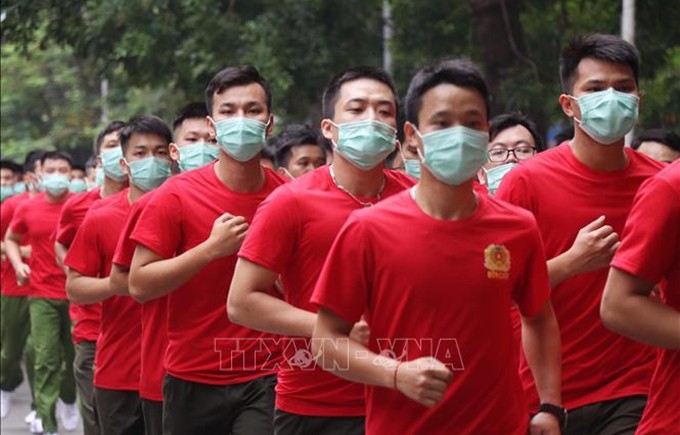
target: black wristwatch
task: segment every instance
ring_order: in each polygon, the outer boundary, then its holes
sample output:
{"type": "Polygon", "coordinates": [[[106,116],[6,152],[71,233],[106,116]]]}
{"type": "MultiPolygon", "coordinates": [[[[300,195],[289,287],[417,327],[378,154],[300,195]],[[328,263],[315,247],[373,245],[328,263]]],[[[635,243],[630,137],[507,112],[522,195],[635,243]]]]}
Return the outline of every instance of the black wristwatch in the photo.
{"type": "Polygon", "coordinates": [[[540,404],[538,411],[539,413],[543,412],[548,413],[555,416],[559,421],[561,430],[565,430],[567,423],[568,413],[565,408],[547,403],[540,404]]]}

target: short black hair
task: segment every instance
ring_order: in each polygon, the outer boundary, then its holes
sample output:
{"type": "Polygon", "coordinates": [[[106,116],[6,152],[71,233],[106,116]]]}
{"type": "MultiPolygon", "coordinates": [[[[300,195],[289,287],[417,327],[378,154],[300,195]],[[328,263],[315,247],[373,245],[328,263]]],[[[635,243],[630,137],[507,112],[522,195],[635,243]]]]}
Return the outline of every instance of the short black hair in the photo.
{"type": "Polygon", "coordinates": [[[399,107],[399,99],[397,90],[393,80],[385,71],[379,68],[368,66],[360,66],[348,69],[332,77],[326,86],[322,98],[322,115],[324,119],[333,119],[334,115],[334,108],[341,88],[345,83],[360,79],[371,79],[383,83],[389,87],[393,95],[398,115],[399,107]]]}
{"type": "Polygon", "coordinates": [[[115,120],[108,124],[98,135],[96,139],[96,146],[95,153],[99,155],[99,150],[102,144],[104,137],[109,134],[121,130],[125,125],[124,121],[115,120]]]}
{"type": "Polygon", "coordinates": [[[79,170],[85,173],[86,171],[85,166],[81,164],[73,164],[71,170],[79,170]]]}
{"type": "Polygon", "coordinates": [[[208,112],[206,108],[206,104],[202,102],[192,102],[181,108],[173,121],[172,125],[172,129],[175,133],[182,125],[185,120],[190,119],[204,119],[208,116],[208,112]]]}
{"type": "Polygon", "coordinates": [[[667,146],[677,152],[680,152],[680,135],[666,129],[651,129],[640,132],[634,140],[631,145],[633,149],[637,150],[643,142],[658,142],[667,146]]]}
{"type": "Polygon", "coordinates": [[[489,142],[493,141],[498,134],[506,129],[514,127],[518,125],[527,129],[533,138],[537,152],[545,151],[545,144],[543,138],[539,133],[536,124],[529,118],[521,112],[511,112],[496,116],[489,121],[489,142]]]}
{"type": "Polygon", "coordinates": [[[163,138],[168,145],[172,140],[172,133],[164,121],[157,116],[150,114],[144,114],[132,118],[120,132],[120,137],[122,152],[125,154],[131,138],[134,134],[154,134],[163,138]]]}
{"type": "Polygon", "coordinates": [[[325,150],[320,139],[321,133],[319,129],[302,124],[290,124],[272,141],[272,146],[275,151],[275,164],[276,168],[288,166],[293,148],[304,145],[317,145],[325,154],[325,150]]]}
{"type": "Polygon", "coordinates": [[[419,70],[412,79],[405,98],[406,121],[418,126],[418,114],[422,106],[422,97],[429,90],[443,83],[451,84],[456,86],[475,89],[482,97],[485,103],[487,119],[490,112],[490,104],[488,87],[483,74],[477,65],[465,58],[443,60],[433,65],[427,66],[419,70]]]}
{"type": "Polygon", "coordinates": [[[273,147],[273,146],[268,145],[263,148],[260,157],[261,160],[269,160],[273,162],[274,164],[275,160],[275,151],[273,147]]]}
{"type": "Polygon", "coordinates": [[[259,84],[265,92],[267,109],[268,113],[271,113],[272,96],[268,82],[261,76],[259,72],[254,66],[247,65],[236,66],[228,67],[220,71],[212,78],[207,87],[205,93],[205,103],[208,114],[212,115],[212,109],[214,94],[218,94],[231,87],[247,85],[254,83],[259,84]]]}
{"type": "Polygon", "coordinates": [[[11,171],[14,175],[21,174],[23,173],[22,166],[11,160],[2,159],[4,160],[0,160],[0,169],[7,169],[11,171]]]}
{"type": "Polygon", "coordinates": [[[576,74],[580,62],[585,58],[592,58],[604,61],[629,65],[633,73],[636,85],[638,84],[639,68],[639,54],[637,49],[633,45],[617,36],[613,35],[601,34],[596,33],[578,37],[569,42],[562,51],[559,62],[561,84],[563,92],[569,94],[572,92],[576,74]]]}
{"type": "Polygon", "coordinates": [[[85,168],[88,169],[92,168],[96,168],[97,164],[97,161],[96,156],[90,156],[86,162],[85,164],[85,168]]]}
{"type": "Polygon", "coordinates": [[[44,150],[32,150],[26,154],[24,165],[24,172],[28,172],[35,173],[35,167],[36,163],[41,161],[43,156],[47,152],[44,150]]]}
{"type": "Polygon", "coordinates": [[[68,153],[61,151],[46,151],[42,156],[40,160],[43,166],[47,160],[63,160],[68,162],[70,167],[73,168],[73,162],[72,157],[68,153]]]}

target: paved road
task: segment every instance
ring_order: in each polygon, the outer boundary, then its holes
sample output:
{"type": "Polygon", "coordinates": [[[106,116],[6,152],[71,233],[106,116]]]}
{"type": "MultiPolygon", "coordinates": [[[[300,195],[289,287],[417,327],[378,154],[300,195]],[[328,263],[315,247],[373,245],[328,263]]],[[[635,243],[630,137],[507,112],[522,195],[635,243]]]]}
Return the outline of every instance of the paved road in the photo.
{"type": "MultiPolygon", "coordinates": [[[[28,427],[24,422],[24,418],[30,411],[30,396],[27,384],[25,381],[17,390],[15,395],[11,412],[7,418],[0,421],[0,435],[26,435],[30,433],[28,427]]],[[[62,429],[59,433],[61,435],[83,435],[82,427],[79,427],[75,432],[67,432],[62,429]]]]}

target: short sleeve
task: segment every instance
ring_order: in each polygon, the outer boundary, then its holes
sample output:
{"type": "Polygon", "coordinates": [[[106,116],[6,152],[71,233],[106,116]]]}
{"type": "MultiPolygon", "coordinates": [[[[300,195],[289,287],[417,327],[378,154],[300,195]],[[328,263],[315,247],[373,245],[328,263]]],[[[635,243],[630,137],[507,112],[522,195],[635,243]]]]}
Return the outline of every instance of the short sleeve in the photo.
{"type": "Polygon", "coordinates": [[[102,257],[99,247],[99,237],[98,233],[99,229],[97,213],[88,213],[77,232],[64,260],[64,264],[84,276],[93,277],[99,277],[103,268],[102,257]]]}
{"type": "Polygon", "coordinates": [[[352,324],[358,321],[368,305],[368,298],[373,267],[369,252],[370,240],[366,235],[365,223],[356,217],[356,211],[350,216],[335,240],[328,255],[315,288],[311,301],[315,305],[328,309],[352,324]]]}
{"type": "Polygon", "coordinates": [[[507,173],[494,196],[495,199],[501,200],[523,208],[530,211],[534,212],[532,193],[531,186],[527,175],[522,167],[518,166],[511,171],[507,173]]]}
{"type": "Polygon", "coordinates": [[[175,184],[166,182],[155,192],[153,197],[143,211],[132,233],[132,241],[149,249],[164,258],[172,258],[179,247],[183,215],[181,199],[175,184]]]}
{"type": "Polygon", "coordinates": [[[143,208],[133,206],[133,208],[128,215],[124,226],[117,244],[112,263],[128,269],[130,268],[135,249],[137,245],[131,237],[141,214],[143,208]]]}
{"type": "Polygon", "coordinates": [[[73,199],[65,204],[61,212],[56,231],[56,241],[62,245],[69,247],[71,245],[78,229],[75,220],[73,210],[73,199]]]}
{"type": "Polygon", "coordinates": [[[277,189],[261,203],[250,226],[247,236],[239,252],[239,257],[243,258],[280,274],[295,251],[298,239],[300,222],[297,203],[294,192],[284,185],[277,189]]]}
{"type": "Polygon", "coordinates": [[[3,239],[9,227],[15,213],[16,208],[15,204],[11,201],[5,200],[0,206],[0,235],[3,239]]]}
{"type": "Polygon", "coordinates": [[[678,260],[680,256],[680,193],[672,188],[666,181],[657,177],[650,180],[641,187],[637,194],[622,234],[622,243],[612,261],[612,266],[651,282],[657,283],[670,272],[672,267],[679,267],[678,260]]]}
{"type": "Polygon", "coordinates": [[[14,212],[11,222],[9,226],[13,233],[25,235],[28,231],[28,228],[26,220],[26,216],[27,204],[31,201],[25,201],[19,205],[14,212]]]}
{"type": "Polygon", "coordinates": [[[513,299],[522,315],[526,317],[531,317],[537,314],[545,304],[550,295],[550,287],[548,275],[546,258],[542,239],[537,225],[533,216],[527,216],[530,220],[530,230],[527,234],[526,241],[522,247],[522,251],[527,253],[527,258],[513,291],[513,299]]]}

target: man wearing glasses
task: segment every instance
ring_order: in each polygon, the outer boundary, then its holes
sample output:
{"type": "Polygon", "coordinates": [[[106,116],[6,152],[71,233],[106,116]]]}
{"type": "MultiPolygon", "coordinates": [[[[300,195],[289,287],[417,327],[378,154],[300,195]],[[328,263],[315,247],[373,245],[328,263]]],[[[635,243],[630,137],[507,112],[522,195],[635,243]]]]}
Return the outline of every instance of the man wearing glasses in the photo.
{"type": "Polygon", "coordinates": [[[478,173],[480,183],[487,186],[490,195],[494,195],[505,175],[520,162],[528,159],[545,149],[543,139],[539,134],[534,122],[518,111],[497,116],[490,121],[489,142],[487,149],[488,161],[478,173]]]}

